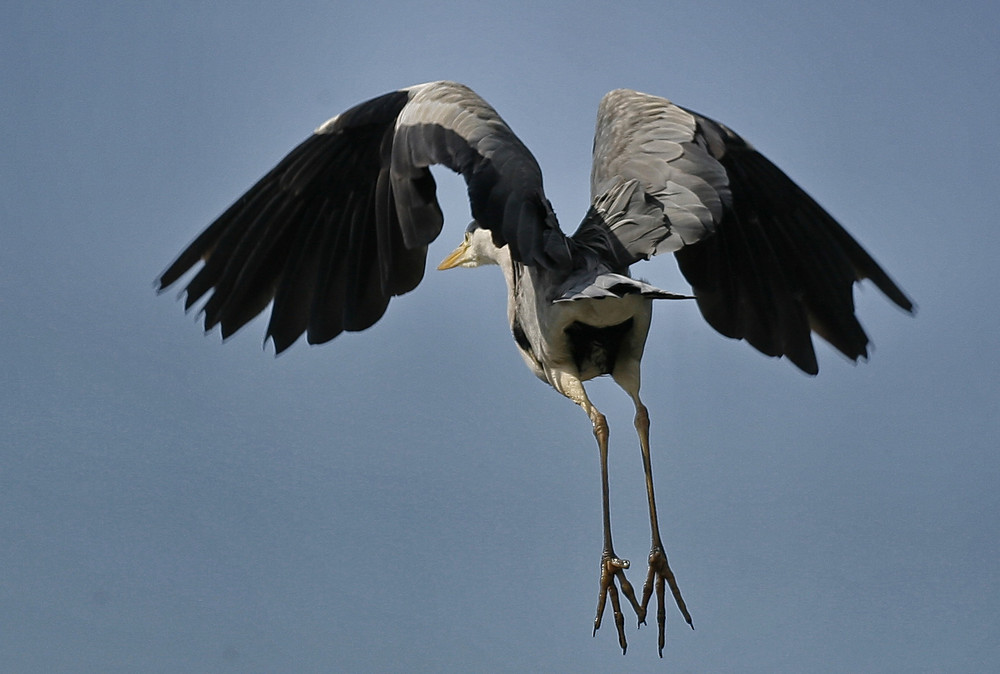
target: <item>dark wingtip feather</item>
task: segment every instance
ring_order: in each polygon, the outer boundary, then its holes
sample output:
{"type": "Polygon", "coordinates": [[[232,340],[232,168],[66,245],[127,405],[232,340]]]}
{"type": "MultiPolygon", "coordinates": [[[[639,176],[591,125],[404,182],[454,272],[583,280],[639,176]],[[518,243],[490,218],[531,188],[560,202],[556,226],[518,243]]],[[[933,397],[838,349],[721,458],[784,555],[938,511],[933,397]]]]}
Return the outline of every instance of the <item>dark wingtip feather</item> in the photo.
{"type": "Polygon", "coordinates": [[[264,340],[263,345],[265,348],[269,340],[275,349],[275,358],[281,355],[298,340],[301,335],[297,335],[292,338],[283,337],[271,333],[267,333],[264,340]]]}
{"type": "Polygon", "coordinates": [[[811,338],[807,338],[808,348],[801,348],[797,350],[789,350],[785,355],[794,365],[806,374],[813,376],[817,376],[819,369],[817,359],[811,338]]]}
{"type": "Polygon", "coordinates": [[[189,248],[184,251],[154,282],[157,292],[160,293],[173,284],[190,269],[196,264],[200,257],[189,248]]]}
{"type": "Polygon", "coordinates": [[[879,288],[882,293],[901,309],[909,314],[914,315],[917,309],[916,305],[888,275],[878,266],[878,274],[868,274],[867,277],[879,288]]]}
{"type": "Polygon", "coordinates": [[[163,280],[163,274],[157,277],[152,280],[151,285],[155,293],[159,295],[166,291],[170,284],[165,284],[163,280]]]}

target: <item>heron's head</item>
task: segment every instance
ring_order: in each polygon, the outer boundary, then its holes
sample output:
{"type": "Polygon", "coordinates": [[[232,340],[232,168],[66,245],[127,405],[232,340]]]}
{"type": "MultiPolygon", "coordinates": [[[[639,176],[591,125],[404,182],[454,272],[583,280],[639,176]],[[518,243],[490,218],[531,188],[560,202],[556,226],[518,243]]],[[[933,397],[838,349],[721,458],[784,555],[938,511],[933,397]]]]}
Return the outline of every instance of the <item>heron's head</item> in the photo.
{"type": "Polygon", "coordinates": [[[486,265],[495,265],[500,264],[501,249],[494,244],[491,231],[483,227],[478,222],[473,221],[466,231],[463,242],[438,265],[438,270],[443,270],[458,267],[471,268],[486,265]]]}

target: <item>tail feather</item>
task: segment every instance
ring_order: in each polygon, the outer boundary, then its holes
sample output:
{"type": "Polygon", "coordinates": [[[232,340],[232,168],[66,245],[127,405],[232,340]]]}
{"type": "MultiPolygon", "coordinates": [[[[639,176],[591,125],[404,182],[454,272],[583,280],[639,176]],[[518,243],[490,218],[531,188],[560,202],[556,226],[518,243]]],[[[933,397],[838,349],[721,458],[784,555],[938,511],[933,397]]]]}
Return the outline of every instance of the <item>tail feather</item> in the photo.
{"type": "Polygon", "coordinates": [[[656,287],[639,280],[615,273],[605,273],[597,276],[590,281],[573,285],[554,301],[561,302],[588,299],[597,299],[613,297],[621,298],[631,294],[638,294],[651,299],[695,299],[691,296],[669,292],[656,287]]]}

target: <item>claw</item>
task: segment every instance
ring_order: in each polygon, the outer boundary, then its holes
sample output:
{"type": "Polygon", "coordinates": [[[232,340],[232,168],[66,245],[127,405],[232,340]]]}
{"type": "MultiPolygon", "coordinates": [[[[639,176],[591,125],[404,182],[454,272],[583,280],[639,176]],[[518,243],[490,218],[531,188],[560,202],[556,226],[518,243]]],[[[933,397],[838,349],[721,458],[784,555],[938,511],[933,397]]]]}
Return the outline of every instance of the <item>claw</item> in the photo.
{"type": "Polygon", "coordinates": [[[627,650],[627,642],[625,634],[624,621],[619,594],[619,589],[615,583],[616,578],[624,595],[638,615],[645,616],[645,610],[638,602],[633,587],[624,574],[625,569],[629,568],[631,562],[616,557],[613,553],[606,552],[602,557],[601,563],[600,588],[598,604],[593,633],[594,637],[601,625],[604,611],[608,597],[611,601],[619,643],[624,655],[627,650]]]}
{"type": "Polygon", "coordinates": [[[649,568],[643,590],[641,605],[643,615],[655,589],[657,607],[658,648],[661,659],[665,643],[665,628],[666,620],[665,597],[665,580],[670,589],[676,604],[689,626],[693,629],[693,622],[682,596],[674,575],[670,568],[665,554],[662,547],[654,546],[649,555],[649,568]]]}

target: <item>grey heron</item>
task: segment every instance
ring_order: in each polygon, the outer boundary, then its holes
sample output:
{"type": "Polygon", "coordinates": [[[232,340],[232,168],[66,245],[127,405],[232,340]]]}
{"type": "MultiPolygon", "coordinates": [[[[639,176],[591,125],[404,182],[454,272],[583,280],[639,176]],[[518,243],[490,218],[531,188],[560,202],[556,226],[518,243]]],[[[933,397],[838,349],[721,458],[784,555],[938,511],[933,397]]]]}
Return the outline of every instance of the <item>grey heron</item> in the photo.
{"type": "Polygon", "coordinates": [[[325,343],[344,331],[363,331],[381,318],[391,298],[414,289],[423,277],[428,246],[441,232],[443,219],[430,166],[442,165],[464,176],[473,218],[461,244],[438,268],[500,265],[507,285],[509,326],[517,348],[531,372],[587,412],[598,446],[601,472],[603,535],[595,635],[610,599],[622,653],[627,649],[620,592],[644,624],[650,599],[656,596],[659,652],[662,658],[666,622],[665,584],[688,625],[694,625],[666,556],[659,531],[650,456],[648,410],[640,398],[640,364],[650,324],[653,300],[685,298],[630,277],[630,265],[661,253],[673,253],[706,321],[721,334],[745,341],[768,356],[785,357],[809,375],[819,371],[810,333],[815,332],[853,361],[867,356],[868,337],[855,316],[853,283],[868,278],[901,309],[913,311],[913,303],[873,259],[827,212],[758,151],[726,126],[658,97],[623,89],[609,92],[600,103],[593,152],[590,208],[574,235],[564,235],[543,190],[541,170],[531,153],[490,105],[467,87],[453,82],[433,82],[398,90],[360,104],[322,124],[194,240],[158,278],[161,291],[201,264],[186,286],[185,310],[202,300],[205,331],[218,327],[226,338],[271,305],[266,334],[279,354],[305,334],[309,344],[325,343]],[[640,598],[624,574],[630,563],[613,550],[609,501],[607,420],[588,398],[583,382],[608,374],[632,399],[648,498],[651,543],[647,573],[640,598]]]}

